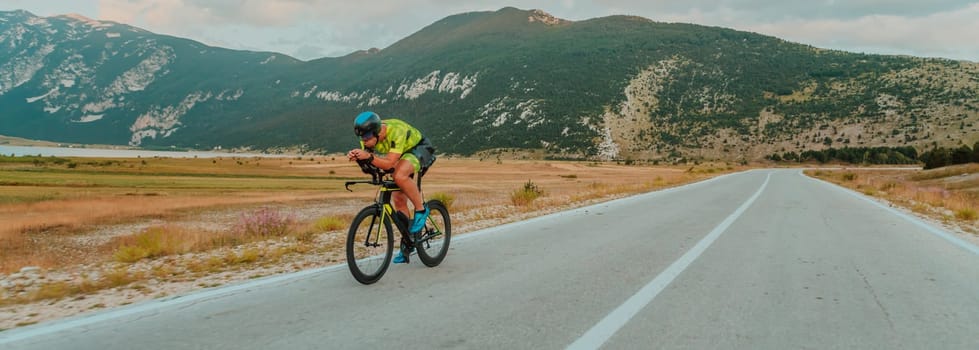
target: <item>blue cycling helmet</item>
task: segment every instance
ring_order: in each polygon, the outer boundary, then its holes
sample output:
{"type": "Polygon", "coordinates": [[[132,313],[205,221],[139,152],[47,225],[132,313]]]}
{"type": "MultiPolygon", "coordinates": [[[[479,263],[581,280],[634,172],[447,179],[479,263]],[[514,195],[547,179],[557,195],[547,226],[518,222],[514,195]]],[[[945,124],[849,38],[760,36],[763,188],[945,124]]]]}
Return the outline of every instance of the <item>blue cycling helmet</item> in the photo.
{"type": "Polygon", "coordinates": [[[371,134],[374,135],[378,135],[381,128],[381,118],[375,113],[370,111],[366,111],[361,113],[355,118],[354,127],[355,134],[360,137],[371,134]]]}

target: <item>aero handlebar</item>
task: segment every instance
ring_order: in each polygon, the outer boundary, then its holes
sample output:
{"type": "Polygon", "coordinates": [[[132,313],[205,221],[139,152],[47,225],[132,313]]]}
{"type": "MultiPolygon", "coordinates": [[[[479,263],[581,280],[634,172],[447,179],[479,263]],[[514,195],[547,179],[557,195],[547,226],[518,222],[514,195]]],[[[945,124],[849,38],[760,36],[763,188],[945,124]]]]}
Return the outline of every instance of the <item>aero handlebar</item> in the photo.
{"type": "Polygon", "coordinates": [[[363,172],[372,176],[372,180],[349,181],[345,182],[345,188],[349,191],[353,192],[349,187],[350,185],[361,184],[382,185],[384,176],[392,172],[391,170],[383,170],[373,165],[367,160],[358,160],[357,162],[363,172]]]}

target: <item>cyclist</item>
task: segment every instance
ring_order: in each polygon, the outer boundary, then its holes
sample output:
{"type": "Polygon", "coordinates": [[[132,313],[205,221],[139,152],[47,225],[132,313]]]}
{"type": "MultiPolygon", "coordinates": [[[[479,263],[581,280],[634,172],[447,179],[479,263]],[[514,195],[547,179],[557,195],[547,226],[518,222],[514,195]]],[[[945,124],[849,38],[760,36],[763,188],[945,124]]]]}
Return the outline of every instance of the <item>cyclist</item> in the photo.
{"type": "MultiPolygon", "coordinates": [[[[408,216],[407,201],[411,201],[415,210],[409,231],[414,237],[423,229],[425,221],[429,215],[429,208],[423,203],[419,189],[413,178],[415,174],[430,167],[435,160],[434,148],[418,129],[401,120],[395,119],[386,119],[382,121],[377,113],[366,111],[361,113],[355,118],[354,125],[355,134],[360,137],[361,148],[351,150],[348,154],[349,161],[366,160],[380,169],[393,170],[393,179],[401,190],[392,194],[392,203],[397,210],[408,216]]],[[[405,255],[411,252],[403,247],[393,261],[395,263],[403,263],[407,261],[405,255]]]]}

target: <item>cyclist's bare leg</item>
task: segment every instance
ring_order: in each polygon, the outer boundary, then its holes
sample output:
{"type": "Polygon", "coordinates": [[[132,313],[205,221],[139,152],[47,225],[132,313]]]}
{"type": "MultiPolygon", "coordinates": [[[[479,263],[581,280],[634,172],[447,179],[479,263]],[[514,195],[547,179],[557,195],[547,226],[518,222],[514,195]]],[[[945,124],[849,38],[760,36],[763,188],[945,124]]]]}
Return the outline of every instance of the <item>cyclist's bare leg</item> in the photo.
{"type": "Polygon", "coordinates": [[[401,192],[409,199],[416,210],[422,209],[422,201],[420,192],[415,181],[411,176],[414,172],[414,167],[411,162],[403,160],[399,160],[395,166],[395,170],[393,175],[395,183],[397,184],[402,191],[401,192]]]}
{"type": "Polygon", "coordinates": [[[411,214],[407,205],[408,200],[407,196],[399,191],[392,194],[392,204],[396,210],[402,213],[407,217],[411,218],[411,214]]]}

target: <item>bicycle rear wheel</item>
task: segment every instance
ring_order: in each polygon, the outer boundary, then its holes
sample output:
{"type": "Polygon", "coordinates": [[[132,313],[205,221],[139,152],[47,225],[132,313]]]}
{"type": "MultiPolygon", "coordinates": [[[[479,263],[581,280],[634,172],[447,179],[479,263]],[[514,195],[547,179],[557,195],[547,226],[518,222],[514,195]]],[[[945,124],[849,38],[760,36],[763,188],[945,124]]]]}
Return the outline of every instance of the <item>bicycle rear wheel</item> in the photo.
{"type": "Polygon", "coordinates": [[[390,218],[381,221],[381,209],[376,206],[370,206],[361,210],[353,220],[348,233],[346,245],[347,264],[353,277],[362,284],[373,284],[383,276],[390,264],[393,253],[394,238],[390,218]]]}
{"type": "Polygon", "coordinates": [[[451,234],[451,221],[448,211],[442,202],[435,200],[430,200],[427,204],[430,211],[430,215],[421,236],[415,245],[420,259],[427,267],[434,267],[440,264],[446,256],[449,246],[451,234]]]}

